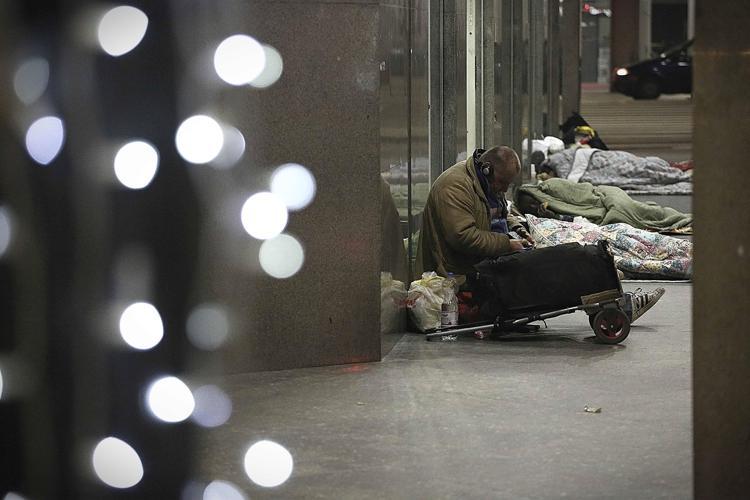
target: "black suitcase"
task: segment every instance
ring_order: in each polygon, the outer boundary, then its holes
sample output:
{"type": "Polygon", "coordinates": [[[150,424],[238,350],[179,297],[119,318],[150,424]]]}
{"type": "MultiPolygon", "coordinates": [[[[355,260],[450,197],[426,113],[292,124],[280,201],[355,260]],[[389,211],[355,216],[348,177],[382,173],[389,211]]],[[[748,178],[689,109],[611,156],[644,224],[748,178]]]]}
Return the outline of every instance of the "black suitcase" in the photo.
{"type": "Polygon", "coordinates": [[[490,289],[489,300],[483,307],[484,313],[505,318],[522,317],[532,313],[540,313],[620,298],[623,293],[612,256],[605,241],[594,245],[583,245],[572,243],[514,253],[493,259],[487,259],[476,265],[480,281],[490,289]]]}

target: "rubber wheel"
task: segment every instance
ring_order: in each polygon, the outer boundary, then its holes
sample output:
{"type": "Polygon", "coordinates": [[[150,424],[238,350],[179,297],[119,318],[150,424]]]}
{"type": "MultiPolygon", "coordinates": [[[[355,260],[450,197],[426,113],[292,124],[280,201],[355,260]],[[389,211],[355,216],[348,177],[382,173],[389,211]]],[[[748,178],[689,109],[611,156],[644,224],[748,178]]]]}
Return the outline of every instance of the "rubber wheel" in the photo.
{"type": "Polygon", "coordinates": [[[594,323],[596,315],[596,313],[592,314],[589,314],[588,317],[588,321],[593,331],[594,328],[594,323]]]}
{"type": "Polygon", "coordinates": [[[655,99],[659,97],[661,93],[660,89],[660,85],[658,81],[651,78],[643,80],[639,84],[635,96],[636,99],[655,99]]]}
{"type": "Polygon", "coordinates": [[[627,338],[630,330],[630,322],[626,314],[621,310],[612,308],[608,308],[597,313],[592,322],[592,328],[596,336],[598,341],[607,344],[616,344],[621,342],[627,338]]]}

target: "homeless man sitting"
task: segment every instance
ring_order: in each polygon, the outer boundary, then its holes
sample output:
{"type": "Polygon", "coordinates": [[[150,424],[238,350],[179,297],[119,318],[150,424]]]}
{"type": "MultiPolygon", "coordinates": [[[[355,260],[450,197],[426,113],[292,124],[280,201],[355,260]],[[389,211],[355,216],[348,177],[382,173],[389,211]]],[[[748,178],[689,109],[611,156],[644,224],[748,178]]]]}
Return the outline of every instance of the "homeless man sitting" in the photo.
{"type": "MultiPolygon", "coordinates": [[[[510,185],[520,172],[520,161],[516,153],[509,147],[499,146],[486,150],[478,149],[466,161],[458,163],[444,171],[435,181],[430,190],[423,215],[423,225],[418,244],[417,259],[417,272],[435,270],[440,276],[456,275],[464,290],[470,290],[476,286],[471,278],[476,275],[475,265],[486,258],[492,258],[522,250],[534,245],[534,241],[518,219],[509,214],[505,193],[510,185]]],[[[651,292],[637,292],[630,295],[632,303],[631,322],[640,316],[664,294],[663,288],[651,292]]]]}

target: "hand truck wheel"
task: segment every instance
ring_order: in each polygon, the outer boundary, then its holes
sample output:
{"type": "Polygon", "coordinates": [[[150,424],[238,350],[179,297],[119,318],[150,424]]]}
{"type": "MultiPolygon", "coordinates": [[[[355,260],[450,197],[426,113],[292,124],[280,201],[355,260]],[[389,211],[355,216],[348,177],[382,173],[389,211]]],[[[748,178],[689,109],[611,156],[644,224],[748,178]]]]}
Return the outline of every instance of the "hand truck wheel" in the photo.
{"type": "Polygon", "coordinates": [[[599,341],[606,344],[616,344],[621,342],[627,338],[630,330],[630,320],[622,310],[614,308],[605,308],[595,315],[592,324],[593,331],[599,341]]]}

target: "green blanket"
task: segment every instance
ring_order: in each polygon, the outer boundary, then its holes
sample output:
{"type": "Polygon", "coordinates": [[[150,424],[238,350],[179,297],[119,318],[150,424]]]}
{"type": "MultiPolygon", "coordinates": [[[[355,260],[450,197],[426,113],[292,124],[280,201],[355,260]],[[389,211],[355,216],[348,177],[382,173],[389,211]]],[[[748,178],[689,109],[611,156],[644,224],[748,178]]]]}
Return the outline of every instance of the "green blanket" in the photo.
{"type": "Polygon", "coordinates": [[[522,185],[519,191],[530,195],[540,202],[547,204],[547,208],[555,213],[583,217],[596,224],[603,225],[614,223],[626,223],[637,228],[662,232],[687,232],[692,225],[692,215],[683,213],[668,207],[663,207],[651,202],[645,203],[634,200],[620,188],[612,186],[594,186],[589,183],[575,183],[561,178],[552,178],[535,185],[522,185]]]}

